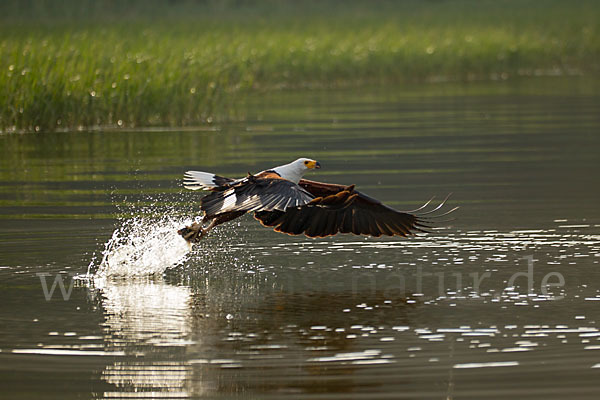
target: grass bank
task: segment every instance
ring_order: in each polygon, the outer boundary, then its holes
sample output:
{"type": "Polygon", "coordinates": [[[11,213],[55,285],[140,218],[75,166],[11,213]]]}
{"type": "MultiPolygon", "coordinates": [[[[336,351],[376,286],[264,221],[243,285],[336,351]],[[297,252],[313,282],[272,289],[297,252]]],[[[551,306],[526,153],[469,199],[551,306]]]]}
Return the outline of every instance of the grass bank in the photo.
{"type": "Polygon", "coordinates": [[[32,2],[38,7],[29,9],[20,2],[6,1],[0,20],[0,130],[40,130],[88,128],[98,126],[179,126],[205,124],[230,118],[236,111],[230,107],[237,94],[252,90],[307,86],[334,86],[441,80],[503,79],[523,75],[600,74],[600,5],[597,1],[469,0],[350,2],[331,1],[259,2],[129,1],[125,10],[118,2],[105,1],[106,8],[89,11],[90,4],[97,8],[103,1],[61,2],[69,12],[57,10],[55,2],[32,2]]]}

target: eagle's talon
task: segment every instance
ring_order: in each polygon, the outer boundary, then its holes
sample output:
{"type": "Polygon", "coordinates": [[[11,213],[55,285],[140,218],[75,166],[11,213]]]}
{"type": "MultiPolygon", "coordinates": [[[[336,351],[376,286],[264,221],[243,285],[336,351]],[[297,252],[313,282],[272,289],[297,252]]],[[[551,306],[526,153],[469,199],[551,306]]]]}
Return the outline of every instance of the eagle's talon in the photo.
{"type": "Polygon", "coordinates": [[[179,234],[189,243],[197,243],[207,232],[203,228],[201,224],[195,222],[188,226],[184,227],[176,232],[179,234]]]}
{"type": "Polygon", "coordinates": [[[216,222],[213,220],[205,229],[201,223],[194,222],[190,225],[183,228],[176,232],[183,237],[189,244],[193,243],[197,243],[204,237],[205,237],[214,226],[216,222]]]}

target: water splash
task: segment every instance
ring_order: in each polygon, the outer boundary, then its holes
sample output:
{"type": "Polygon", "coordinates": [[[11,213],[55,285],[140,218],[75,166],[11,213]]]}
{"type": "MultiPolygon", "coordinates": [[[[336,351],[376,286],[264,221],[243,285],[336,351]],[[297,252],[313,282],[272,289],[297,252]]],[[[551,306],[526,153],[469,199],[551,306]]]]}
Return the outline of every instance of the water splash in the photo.
{"type": "Polygon", "coordinates": [[[101,260],[97,265],[94,259],[88,268],[88,277],[93,270],[96,277],[158,275],[164,273],[167,269],[175,267],[186,261],[190,253],[190,247],[177,233],[178,229],[193,222],[187,217],[173,217],[164,215],[157,217],[147,216],[135,217],[122,221],[121,225],[117,227],[106,244],[101,256],[101,260]]]}

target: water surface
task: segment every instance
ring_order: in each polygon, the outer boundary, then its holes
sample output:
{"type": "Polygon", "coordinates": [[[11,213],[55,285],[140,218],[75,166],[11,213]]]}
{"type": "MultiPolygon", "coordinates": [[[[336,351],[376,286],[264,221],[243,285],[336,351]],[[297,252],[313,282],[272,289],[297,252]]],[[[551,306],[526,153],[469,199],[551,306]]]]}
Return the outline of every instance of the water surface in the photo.
{"type": "Polygon", "coordinates": [[[598,325],[600,298],[600,189],[597,181],[600,170],[600,102],[595,83],[582,79],[542,79],[507,83],[278,92],[247,99],[240,117],[247,121],[201,129],[55,133],[0,135],[0,385],[7,398],[236,398],[460,398],[592,399],[600,396],[600,331],[598,325]],[[190,253],[172,230],[196,216],[198,194],[181,189],[182,172],[194,168],[238,177],[303,156],[316,158],[324,167],[308,178],[349,184],[399,209],[413,209],[435,194],[440,198],[453,191],[451,205],[461,205],[456,220],[431,234],[409,239],[344,236],[315,240],[273,233],[248,217],[218,229],[190,253]],[[129,276],[76,280],[67,301],[58,286],[47,301],[42,280],[50,287],[57,275],[63,277],[67,292],[73,276],[97,271],[106,243],[117,235],[110,257],[129,276]]]}

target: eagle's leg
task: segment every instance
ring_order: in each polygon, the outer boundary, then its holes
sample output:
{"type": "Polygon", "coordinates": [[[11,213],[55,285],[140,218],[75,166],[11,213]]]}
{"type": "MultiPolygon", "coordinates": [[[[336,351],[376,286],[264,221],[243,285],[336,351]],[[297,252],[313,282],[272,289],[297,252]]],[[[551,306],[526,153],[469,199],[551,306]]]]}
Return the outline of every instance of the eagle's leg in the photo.
{"type": "Polygon", "coordinates": [[[210,222],[208,226],[203,227],[202,223],[195,222],[190,225],[179,230],[178,233],[189,243],[196,243],[200,241],[203,237],[207,235],[212,228],[216,225],[216,219],[213,218],[210,222]]]}
{"type": "Polygon", "coordinates": [[[216,226],[237,218],[246,213],[245,210],[223,213],[207,218],[205,215],[200,223],[195,222],[189,226],[182,228],[177,232],[190,244],[199,242],[203,237],[207,235],[210,230],[216,226]],[[202,225],[208,222],[206,228],[202,225]]]}

